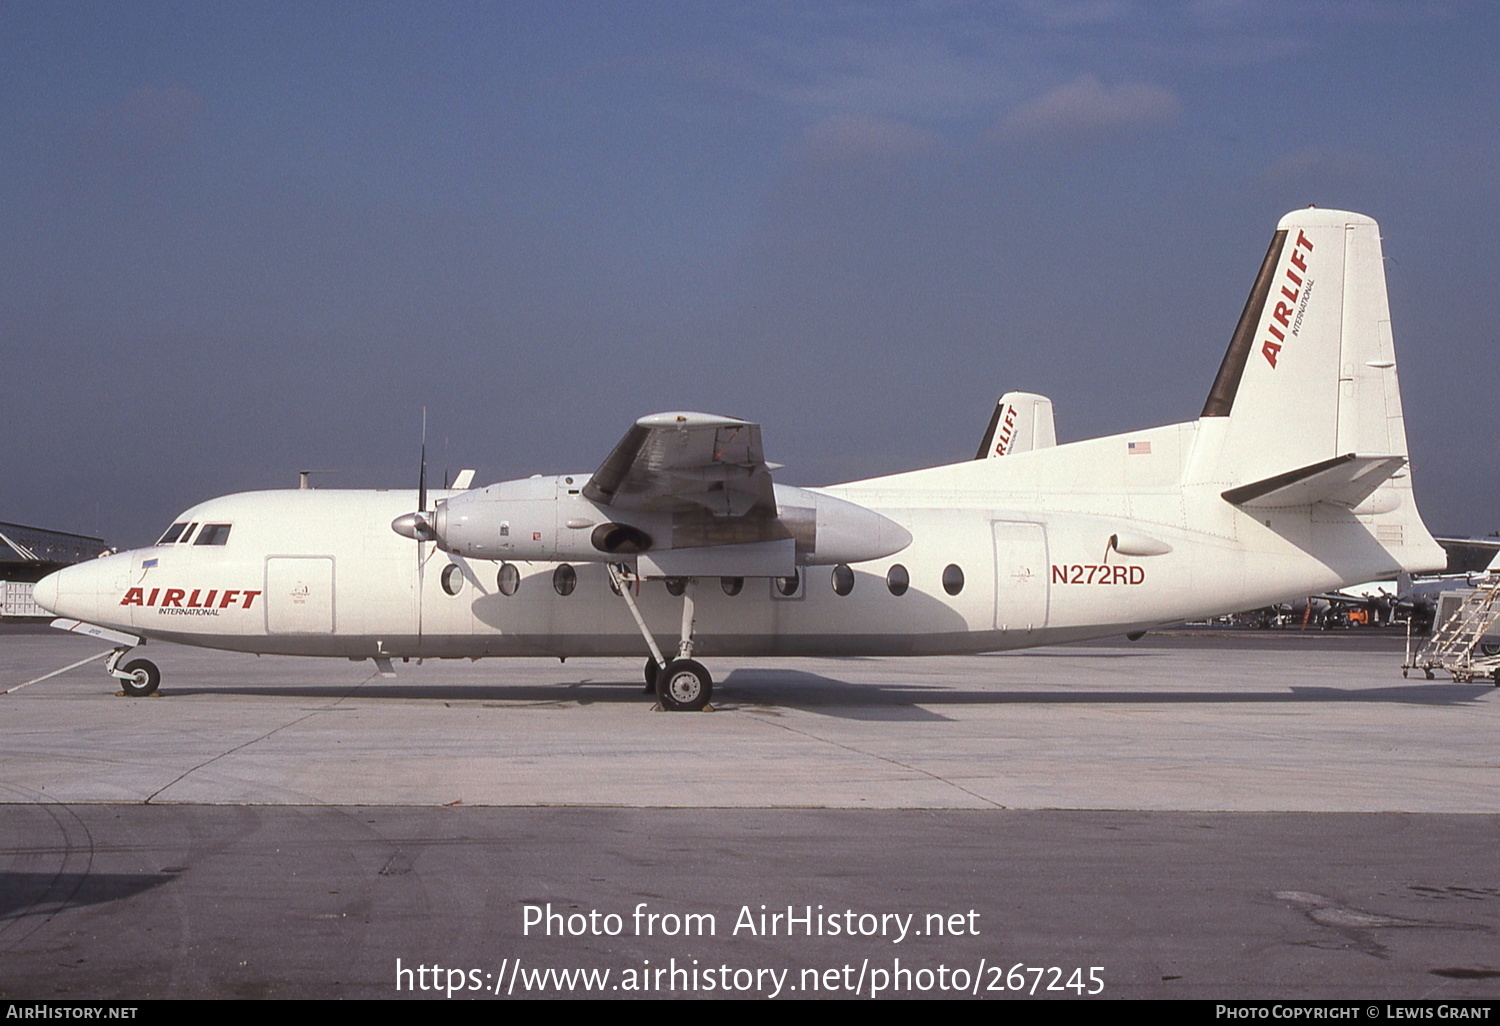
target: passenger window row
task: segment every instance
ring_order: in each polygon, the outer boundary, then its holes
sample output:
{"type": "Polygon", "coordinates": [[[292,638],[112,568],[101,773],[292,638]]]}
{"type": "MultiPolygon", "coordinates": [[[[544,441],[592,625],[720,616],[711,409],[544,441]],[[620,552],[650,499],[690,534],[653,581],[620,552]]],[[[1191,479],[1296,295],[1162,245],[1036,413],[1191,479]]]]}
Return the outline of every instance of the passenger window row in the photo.
{"type": "MultiPolygon", "coordinates": [[[[553,588],[559,596],[570,596],[578,586],[577,570],[568,563],[557,565],[552,578],[553,588]]],[[[517,593],[521,581],[520,570],[514,564],[502,563],[497,574],[497,587],[502,595],[511,596],[517,593]]],[[[847,564],[839,564],[833,568],[830,581],[833,591],[841,597],[851,594],[855,585],[855,574],[847,564]]],[[[909,571],[900,563],[891,566],[886,576],[886,585],[892,595],[901,596],[908,591],[911,583],[909,571]]],[[[951,596],[957,596],[964,588],[965,578],[962,570],[957,564],[950,564],[944,569],[941,580],[945,592],[951,596]]],[[[443,588],[449,595],[457,596],[462,588],[463,574],[457,564],[449,564],[440,575],[443,588]]],[[[801,570],[791,576],[772,579],[777,592],[784,597],[795,597],[801,585],[801,570]]],[[[720,577],[721,588],[728,597],[738,595],[744,587],[744,577],[720,577]]],[[[666,578],[664,583],[668,592],[675,597],[684,594],[686,582],[685,578],[666,578]]],[[[198,544],[222,544],[222,542],[203,542],[198,544]]],[[[612,580],[611,589],[616,590],[612,580]]]]}

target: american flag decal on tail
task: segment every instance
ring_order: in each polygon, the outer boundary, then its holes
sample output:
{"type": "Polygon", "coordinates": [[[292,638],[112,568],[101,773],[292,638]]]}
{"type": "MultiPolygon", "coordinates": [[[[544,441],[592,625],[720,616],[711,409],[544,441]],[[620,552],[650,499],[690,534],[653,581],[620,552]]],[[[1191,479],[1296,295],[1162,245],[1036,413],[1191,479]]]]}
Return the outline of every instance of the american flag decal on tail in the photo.
{"type": "Polygon", "coordinates": [[[1127,444],[1127,451],[1128,455],[1151,454],[1151,443],[1148,441],[1132,441],[1127,444]]]}

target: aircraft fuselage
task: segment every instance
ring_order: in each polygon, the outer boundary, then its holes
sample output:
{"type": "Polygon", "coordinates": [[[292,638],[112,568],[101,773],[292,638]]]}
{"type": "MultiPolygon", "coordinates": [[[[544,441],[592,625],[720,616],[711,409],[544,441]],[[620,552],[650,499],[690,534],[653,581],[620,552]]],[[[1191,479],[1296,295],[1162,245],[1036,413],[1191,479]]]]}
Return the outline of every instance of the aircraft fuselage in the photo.
{"type": "MultiPolygon", "coordinates": [[[[1183,488],[1183,462],[1201,427],[1184,424],[1077,443],[997,461],[973,461],[822,490],[878,512],[909,531],[911,543],[893,555],[848,566],[801,565],[797,578],[703,578],[696,588],[697,651],[704,655],[877,655],[957,653],[1009,649],[1130,631],[1187,618],[1228,612],[1393,573],[1395,559],[1379,544],[1359,544],[1358,512],[1319,507],[1252,516],[1224,501],[1216,487],[1183,488]]],[[[165,544],[113,555],[65,570],[40,600],[60,614],[152,638],[257,653],[352,657],[640,656],[644,644],[603,563],[464,558],[395,534],[389,523],[416,503],[414,491],[287,490],[234,494],[197,505],[178,520],[230,526],[225,545],[165,544]],[[499,587],[503,567],[514,567],[513,594],[499,587]]],[[[677,633],[682,602],[661,579],[640,582],[636,601],[653,632],[667,639],[677,633]]],[[[1413,560],[1432,559],[1421,546],[1412,546],[1413,560]]],[[[565,522],[570,509],[543,514],[565,522]]]]}

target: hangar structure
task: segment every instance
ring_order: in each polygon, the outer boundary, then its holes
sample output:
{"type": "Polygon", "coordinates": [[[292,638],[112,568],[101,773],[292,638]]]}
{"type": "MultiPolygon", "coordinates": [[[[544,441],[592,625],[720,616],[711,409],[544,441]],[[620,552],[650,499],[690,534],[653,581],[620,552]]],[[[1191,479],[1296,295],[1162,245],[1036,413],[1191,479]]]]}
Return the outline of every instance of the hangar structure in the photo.
{"type": "Polygon", "coordinates": [[[48,574],[69,565],[95,558],[109,550],[105,542],[99,538],[9,523],[0,522],[0,617],[44,617],[50,615],[33,602],[33,584],[48,574]]]}

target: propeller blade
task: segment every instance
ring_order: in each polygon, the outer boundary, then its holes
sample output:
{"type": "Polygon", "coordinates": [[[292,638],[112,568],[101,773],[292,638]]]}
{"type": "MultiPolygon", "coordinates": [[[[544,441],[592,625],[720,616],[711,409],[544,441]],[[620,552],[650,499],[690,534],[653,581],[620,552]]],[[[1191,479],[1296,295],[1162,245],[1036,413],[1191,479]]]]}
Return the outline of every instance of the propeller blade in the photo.
{"type": "Polygon", "coordinates": [[[413,519],[413,534],[418,543],[416,547],[417,623],[418,646],[420,649],[423,632],[425,577],[424,547],[421,542],[430,535],[430,525],[426,516],[426,507],[427,495],[425,474],[426,470],[425,447],[427,424],[427,413],[425,405],[422,412],[422,438],[419,468],[419,499],[418,510],[413,519]]]}
{"type": "Polygon", "coordinates": [[[424,405],[423,410],[421,456],[419,474],[419,503],[418,512],[426,513],[426,494],[425,470],[426,468],[425,459],[426,417],[426,409],[424,405]]]}
{"type": "Polygon", "coordinates": [[[427,509],[426,465],[425,456],[426,410],[424,406],[421,454],[419,466],[418,510],[397,517],[391,523],[392,530],[398,534],[415,540],[419,543],[418,548],[419,571],[423,557],[421,543],[437,540],[434,526],[435,518],[427,509]]]}

